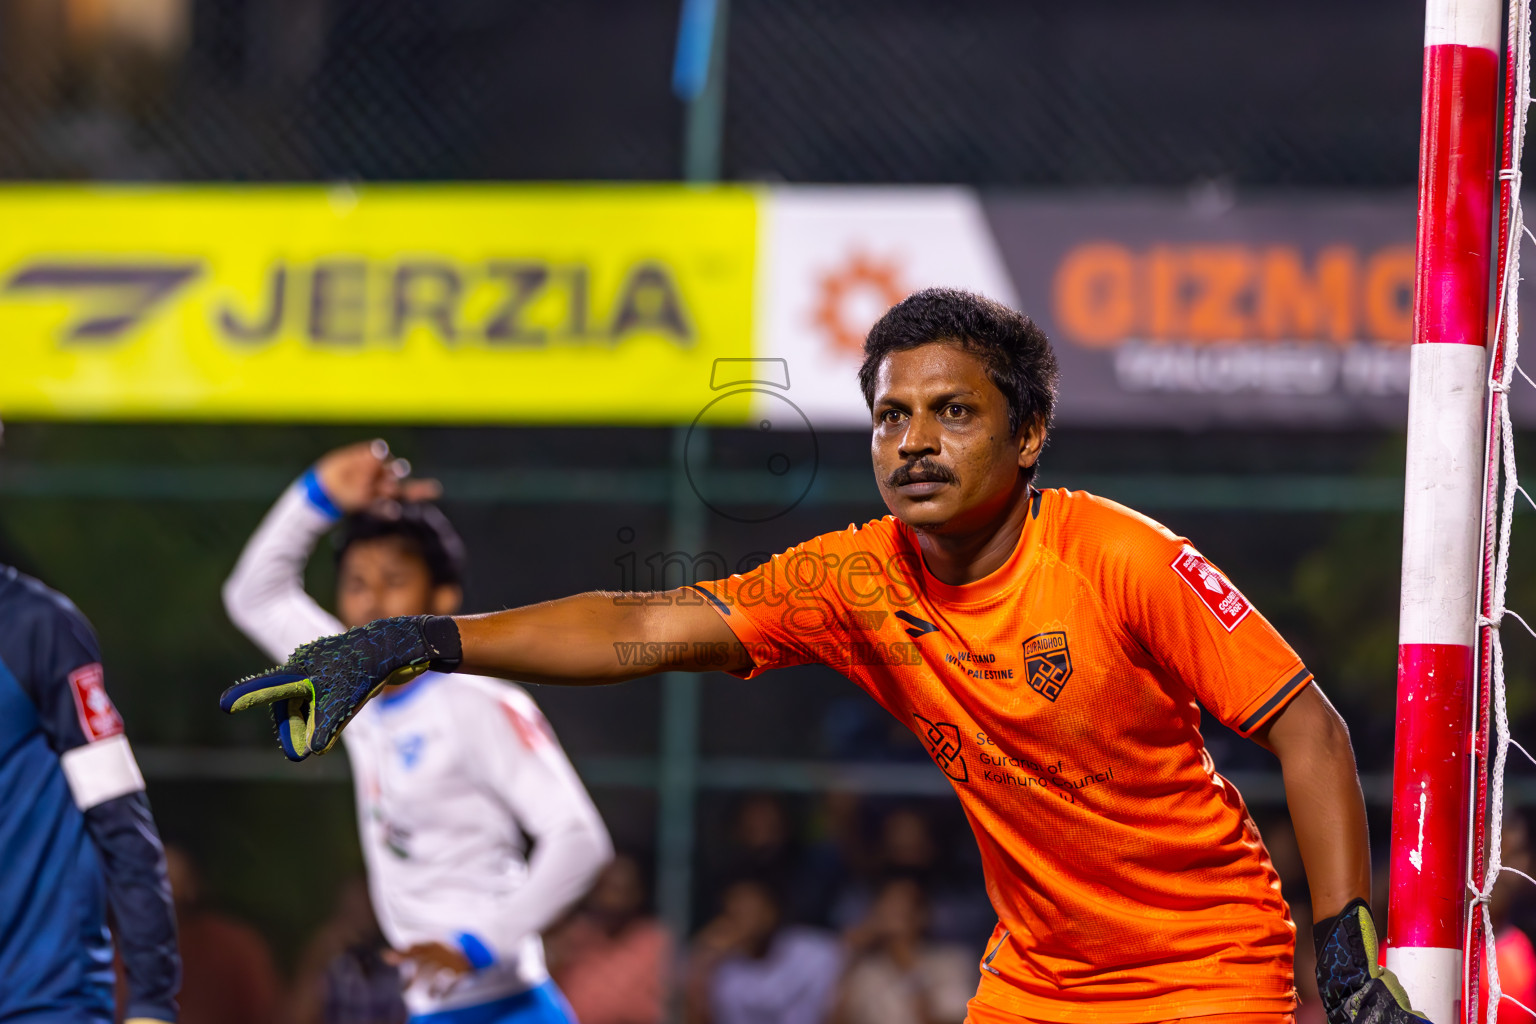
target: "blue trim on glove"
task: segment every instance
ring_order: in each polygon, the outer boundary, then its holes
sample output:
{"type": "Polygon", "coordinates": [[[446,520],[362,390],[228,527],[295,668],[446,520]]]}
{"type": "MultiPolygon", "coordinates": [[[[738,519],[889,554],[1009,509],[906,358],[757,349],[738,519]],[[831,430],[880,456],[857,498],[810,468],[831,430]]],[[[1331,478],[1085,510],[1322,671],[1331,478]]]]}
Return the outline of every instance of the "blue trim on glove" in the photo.
{"type": "Polygon", "coordinates": [[[252,676],[237,682],[224,690],[219,699],[219,707],[227,713],[232,713],[237,702],[242,698],[260,691],[306,679],[302,674],[274,669],[268,673],[252,676]]]}
{"type": "Polygon", "coordinates": [[[343,513],[334,503],[325,491],[318,478],[315,468],[311,466],[300,479],[299,483],[312,507],[333,521],[343,518],[343,513]]]}
{"type": "Polygon", "coordinates": [[[300,750],[292,735],[292,722],[290,716],[288,700],[279,700],[271,705],[272,715],[277,728],[279,745],[286,758],[294,762],[303,761],[308,755],[308,749],[300,750]]]}
{"type": "Polygon", "coordinates": [[[496,957],[481,939],[471,933],[466,932],[458,934],[457,939],[461,950],[471,965],[477,970],[481,970],[496,964],[496,957]]]}

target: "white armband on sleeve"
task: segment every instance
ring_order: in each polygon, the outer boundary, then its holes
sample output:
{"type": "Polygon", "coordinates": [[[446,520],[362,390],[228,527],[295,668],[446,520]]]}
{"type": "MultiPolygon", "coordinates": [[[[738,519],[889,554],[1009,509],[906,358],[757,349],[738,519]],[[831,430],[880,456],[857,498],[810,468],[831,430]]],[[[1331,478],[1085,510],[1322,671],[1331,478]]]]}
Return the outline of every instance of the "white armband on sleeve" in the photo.
{"type": "Polygon", "coordinates": [[[144,781],[126,736],[120,734],[66,751],[61,757],[61,766],[76,804],[82,812],[107,801],[145,789],[144,781]]]}

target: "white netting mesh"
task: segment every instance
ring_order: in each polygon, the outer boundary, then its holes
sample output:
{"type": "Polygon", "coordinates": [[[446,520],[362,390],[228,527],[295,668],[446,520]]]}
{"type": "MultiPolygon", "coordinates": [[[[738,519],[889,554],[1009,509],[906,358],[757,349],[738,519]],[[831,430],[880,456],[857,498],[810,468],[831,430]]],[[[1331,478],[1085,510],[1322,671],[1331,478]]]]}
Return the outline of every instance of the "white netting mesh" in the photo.
{"type": "MultiPolygon", "coordinates": [[[[1490,903],[1494,887],[1503,873],[1525,874],[1501,863],[1506,762],[1511,745],[1530,758],[1530,753],[1509,737],[1503,645],[1499,631],[1505,618],[1514,619],[1536,636],[1529,623],[1505,606],[1512,527],[1517,494],[1532,500],[1519,484],[1508,392],[1515,372],[1531,381],[1518,366],[1520,255],[1524,238],[1530,234],[1523,221],[1521,168],[1527,118],[1530,106],[1530,0],[1511,0],[1508,21],[1508,59],[1514,64],[1512,114],[1507,165],[1500,172],[1501,183],[1509,198],[1508,223],[1503,226],[1507,240],[1501,266],[1494,348],[1503,343],[1502,360],[1491,358],[1489,384],[1492,407],[1491,428],[1488,488],[1498,488],[1502,476],[1496,520],[1485,524],[1485,529],[1498,531],[1491,579],[1486,579],[1488,615],[1479,617],[1479,626],[1488,631],[1491,657],[1489,708],[1493,716],[1486,824],[1487,846],[1487,858],[1482,878],[1469,881],[1474,893],[1473,912],[1481,916],[1483,939],[1482,958],[1488,981],[1487,1005],[1483,1010],[1487,1024],[1496,1024],[1500,1003],[1506,999],[1536,1016],[1536,1012],[1501,992],[1490,903]]],[[[1480,979],[1469,976],[1469,992],[1475,992],[1480,979]]]]}

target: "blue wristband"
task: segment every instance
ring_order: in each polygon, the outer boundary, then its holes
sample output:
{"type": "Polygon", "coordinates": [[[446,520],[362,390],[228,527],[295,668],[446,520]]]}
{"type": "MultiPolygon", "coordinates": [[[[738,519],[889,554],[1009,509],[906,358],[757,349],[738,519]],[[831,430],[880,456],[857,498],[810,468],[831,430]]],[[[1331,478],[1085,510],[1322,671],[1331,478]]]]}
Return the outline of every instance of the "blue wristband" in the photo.
{"type": "Polygon", "coordinates": [[[471,966],[478,970],[492,966],[496,961],[495,956],[482,940],[473,934],[468,932],[458,934],[457,939],[461,949],[471,966]]]}
{"type": "Polygon", "coordinates": [[[309,503],[318,511],[332,520],[338,520],[342,518],[343,514],[326,493],[319,480],[315,468],[311,466],[301,478],[299,482],[309,503]]]}

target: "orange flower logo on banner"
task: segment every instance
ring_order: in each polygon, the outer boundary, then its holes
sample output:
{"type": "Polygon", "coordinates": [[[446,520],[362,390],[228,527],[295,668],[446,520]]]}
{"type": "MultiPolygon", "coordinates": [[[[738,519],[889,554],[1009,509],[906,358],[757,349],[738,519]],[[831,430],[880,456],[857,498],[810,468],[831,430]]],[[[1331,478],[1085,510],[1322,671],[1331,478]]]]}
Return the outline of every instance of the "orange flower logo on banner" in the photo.
{"type": "Polygon", "coordinates": [[[814,326],[820,329],[833,350],[860,357],[867,330],[884,311],[907,296],[910,291],[903,282],[900,268],[894,259],[879,260],[855,251],[841,267],[824,273],[817,284],[818,302],[811,319],[814,326]]]}

